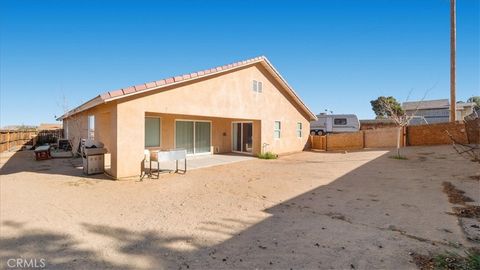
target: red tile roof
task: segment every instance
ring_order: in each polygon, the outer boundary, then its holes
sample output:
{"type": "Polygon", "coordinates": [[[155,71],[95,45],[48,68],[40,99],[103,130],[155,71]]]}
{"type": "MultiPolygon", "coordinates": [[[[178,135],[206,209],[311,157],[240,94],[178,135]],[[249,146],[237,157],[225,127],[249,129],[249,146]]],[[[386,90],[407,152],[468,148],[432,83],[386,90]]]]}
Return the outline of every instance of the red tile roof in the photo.
{"type": "Polygon", "coordinates": [[[121,89],[106,92],[70,111],[58,119],[60,120],[71,115],[114,99],[122,98],[124,96],[128,95],[128,96],[156,89],[183,81],[189,80],[193,80],[234,69],[244,66],[247,66],[259,62],[265,62],[269,68],[270,67],[273,72],[286,86],[296,100],[310,116],[312,120],[317,118],[316,117],[301,100],[295,92],[281,76],[265,56],[262,56],[233,63],[201,71],[180,75],[146,83],[121,89]]]}
{"type": "Polygon", "coordinates": [[[117,98],[124,95],[131,94],[136,92],[140,92],[154,88],[174,83],[207,75],[208,74],[224,71],[231,69],[236,68],[243,65],[247,65],[252,63],[266,59],[264,56],[258,57],[225,65],[201,71],[180,75],[172,77],[166,78],[162,80],[150,82],[143,84],[129,87],[118,90],[109,91],[102,94],[100,96],[103,100],[107,100],[111,98],[117,98]]]}

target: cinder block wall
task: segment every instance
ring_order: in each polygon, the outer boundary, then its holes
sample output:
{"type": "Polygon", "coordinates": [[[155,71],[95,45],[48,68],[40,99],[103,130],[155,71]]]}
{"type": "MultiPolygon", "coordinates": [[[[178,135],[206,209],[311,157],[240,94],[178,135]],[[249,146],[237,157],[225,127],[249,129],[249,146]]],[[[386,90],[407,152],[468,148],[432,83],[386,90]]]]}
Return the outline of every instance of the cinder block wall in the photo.
{"type": "Polygon", "coordinates": [[[480,118],[476,118],[478,119],[471,120],[467,120],[466,123],[466,130],[469,143],[476,144],[480,144],[480,118]]]}
{"type": "MultiPolygon", "coordinates": [[[[367,148],[394,148],[397,146],[398,132],[398,127],[392,128],[384,128],[372,130],[365,130],[353,133],[330,134],[326,136],[311,136],[312,148],[322,150],[347,150],[367,148]]],[[[457,142],[464,143],[468,143],[467,132],[464,122],[457,122],[455,123],[444,123],[415,126],[409,126],[404,128],[400,145],[404,147],[405,143],[404,137],[406,134],[406,145],[411,146],[434,145],[439,145],[452,144],[452,140],[449,137],[446,132],[447,131],[452,135],[457,142]]],[[[470,143],[472,143],[480,137],[480,125],[478,121],[471,124],[470,129],[471,136],[470,143]]]]}
{"type": "MultiPolygon", "coordinates": [[[[398,135],[398,131],[399,127],[394,127],[392,128],[385,128],[370,130],[364,130],[364,140],[365,148],[391,148],[397,146],[398,135]]],[[[403,136],[401,135],[400,145],[403,146],[403,136]]]]}
{"type": "Polygon", "coordinates": [[[434,145],[451,144],[452,142],[448,136],[446,132],[447,131],[459,142],[464,143],[468,143],[465,126],[464,122],[457,122],[455,123],[444,123],[425,125],[413,126],[409,126],[407,130],[407,140],[409,146],[434,145]]]}

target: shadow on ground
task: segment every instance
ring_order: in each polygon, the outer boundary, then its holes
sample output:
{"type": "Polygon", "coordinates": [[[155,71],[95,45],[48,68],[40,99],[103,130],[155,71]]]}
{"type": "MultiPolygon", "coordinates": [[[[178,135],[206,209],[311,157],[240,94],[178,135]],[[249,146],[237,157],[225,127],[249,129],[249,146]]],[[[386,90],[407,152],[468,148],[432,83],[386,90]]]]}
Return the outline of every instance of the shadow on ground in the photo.
{"type": "Polygon", "coordinates": [[[29,150],[25,150],[23,151],[19,151],[12,153],[2,153],[3,155],[10,154],[10,155],[1,157],[0,170],[0,175],[4,175],[13,174],[21,172],[30,172],[44,174],[60,175],[75,176],[92,179],[105,179],[112,180],[104,174],[88,175],[83,174],[82,166],[83,166],[81,158],[59,158],[35,161],[34,156],[34,152],[29,150]]]}
{"type": "Polygon", "coordinates": [[[98,269],[102,268],[107,269],[130,269],[112,263],[99,258],[95,252],[78,247],[79,242],[68,235],[44,230],[38,230],[26,228],[24,223],[5,221],[1,225],[15,228],[18,232],[20,236],[12,237],[1,237],[0,246],[0,257],[2,264],[2,269],[9,269],[8,265],[13,265],[12,261],[7,264],[7,260],[20,258],[27,259],[46,260],[47,269],[98,269]]]}
{"type": "MultiPolygon", "coordinates": [[[[89,179],[104,179],[113,180],[105,174],[85,175],[82,170],[83,166],[81,158],[59,158],[35,161],[33,151],[19,151],[6,154],[12,154],[1,158],[0,169],[0,175],[4,175],[13,174],[21,172],[31,172],[45,174],[72,176],[76,176],[89,179]]],[[[225,153],[205,156],[189,157],[187,159],[188,170],[228,164],[246,160],[254,159],[252,156],[234,153],[225,153]]],[[[173,172],[176,168],[175,161],[161,162],[161,170],[167,172],[173,172]]],[[[184,162],[180,160],[178,167],[182,171],[185,167],[184,162]]],[[[156,169],[157,165],[152,166],[156,169]]]]}
{"type": "MultiPolygon", "coordinates": [[[[462,244],[467,245],[455,217],[445,214],[449,206],[447,199],[441,191],[442,174],[450,173],[456,160],[445,164],[445,168],[427,172],[427,176],[416,177],[417,170],[429,170],[425,164],[436,161],[435,154],[411,156],[407,161],[390,159],[388,153],[373,160],[326,185],[319,187],[265,210],[271,216],[256,224],[250,224],[248,220],[234,219],[225,219],[221,222],[204,224],[198,229],[213,231],[231,236],[226,241],[212,245],[193,237],[177,235],[172,236],[149,230],[137,231],[115,226],[85,223],[81,225],[86,232],[107,238],[115,243],[115,252],[131,258],[141,258],[147,261],[150,268],[199,269],[226,269],[230,268],[255,269],[296,269],[300,268],[369,269],[376,268],[387,269],[414,268],[409,252],[426,252],[440,250],[456,250],[462,244]],[[237,233],[229,229],[236,223],[249,224],[246,230],[237,233]],[[393,165],[398,167],[398,175],[391,175],[387,169],[393,165]],[[183,244],[184,249],[172,248],[173,244],[183,244]]],[[[133,269],[139,268],[128,264],[107,261],[99,254],[86,248],[79,248],[78,241],[67,235],[45,231],[30,230],[23,224],[14,224],[7,221],[1,226],[14,226],[18,232],[19,237],[1,238],[0,258],[21,257],[47,258],[50,268],[59,269],[67,268],[94,269],[98,268],[133,269]]],[[[295,167],[296,161],[293,157],[283,165],[295,167]]],[[[316,166],[313,159],[308,166],[316,166]]]]}

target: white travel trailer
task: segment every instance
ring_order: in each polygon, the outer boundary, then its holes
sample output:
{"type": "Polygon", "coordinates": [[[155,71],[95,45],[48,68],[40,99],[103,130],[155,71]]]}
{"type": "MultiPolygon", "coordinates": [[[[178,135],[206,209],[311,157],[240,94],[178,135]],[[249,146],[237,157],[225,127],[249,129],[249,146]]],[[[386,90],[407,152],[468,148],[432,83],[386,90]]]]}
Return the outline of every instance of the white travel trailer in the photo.
{"type": "Polygon", "coordinates": [[[310,135],[322,135],[328,133],[337,133],[354,132],[359,131],[360,127],[359,121],[356,115],[352,114],[332,114],[330,115],[322,113],[322,114],[317,115],[318,120],[310,122],[310,135]]]}

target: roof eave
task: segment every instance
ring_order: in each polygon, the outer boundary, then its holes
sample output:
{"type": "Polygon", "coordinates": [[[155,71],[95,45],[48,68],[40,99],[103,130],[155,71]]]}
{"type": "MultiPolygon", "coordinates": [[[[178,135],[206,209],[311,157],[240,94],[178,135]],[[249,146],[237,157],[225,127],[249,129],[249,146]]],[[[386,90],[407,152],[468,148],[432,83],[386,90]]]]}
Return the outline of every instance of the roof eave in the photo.
{"type": "Polygon", "coordinates": [[[61,121],[64,119],[101,104],[129,97],[142,93],[146,93],[168,87],[171,87],[179,84],[228,72],[249,66],[254,65],[261,62],[265,67],[271,71],[274,76],[288,91],[290,95],[301,107],[307,114],[311,120],[317,120],[316,116],[299,97],[293,89],[274,67],[265,56],[261,56],[255,58],[211,69],[216,71],[202,74],[176,81],[176,78],[181,76],[172,77],[173,82],[167,83],[153,87],[146,88],[146,83],[140,90],[136,90],[136,86],[109,92],[99,95],[63,115],[56,120],[61,121]]]}
{"type": "Polygon", "coordinates": [[[227,69],[194,77],[193,78],[183,79],[179,81],[175,81],[170,83],[154,87],[148,88],[144,90],[140,91],[137,91],[121,95],[113,97],[105,97],[106,93],[104,95],[100,95],[100,96],[103,100],[105,103],[120,99],[121,99],[132,96],[142,93],[146,93],[152,91],[158,90],[164,88],[173,86],[187,82],[197,80],[201,78],[205,78],[216,75],[228,72],[248,66],[253,65],[262,61],[264,60],[260,58],[261,59],[250,61],[244,64],[245,65],[240,65],[227,69]]]}
{"type": "Polygon", "coordinates": [[[278,79],[283,83],[286,88],[288,88],[293,95],[292,96],[303,108],[306,113],[307,111],[308,116],[310,117],[309,121],[314,121],[318,120],[317,116],[309,109],[307,105],[303,102],[295,91],[281,75],[270,62],[266,57],[263,57],[264,63],[266,63],[270,69],[274,72],[278,79]]]}
{"type": "Polygon", "coordinates": [[[56,119],[57,121],[61,121],[74,115],[89,109],[99,105],[106,102],[100,97],[102,96],[99,95],[94,98],[69,111],[64,114],[56,119]]]}
{"type": "Polygon", "coordinates": [[[294,90],[280,74],[269,61],[265,56],[261,56],[255,60],[249,61],[242,65],[235,66],[231,68],[199,76],[193,78],[185,79],[160,86],[154,87],[149,88],[142,91],[137,91],[113,97],[103,97],[100,95],[105,103],[116,100],[121,99],[135,95],[140,93],[144,93],[161,89],[167,87],[175,86],[179,84],[204,78],[228,72],[249,66],[259,63],[264,63],[274,72],[275,76],[292,94],[291,96],[295,99],[297,103],[301,106],[310,118],[311,121],[317,120],[316,116],[306,105],[299,97],[297,93],[294,90]]]}

